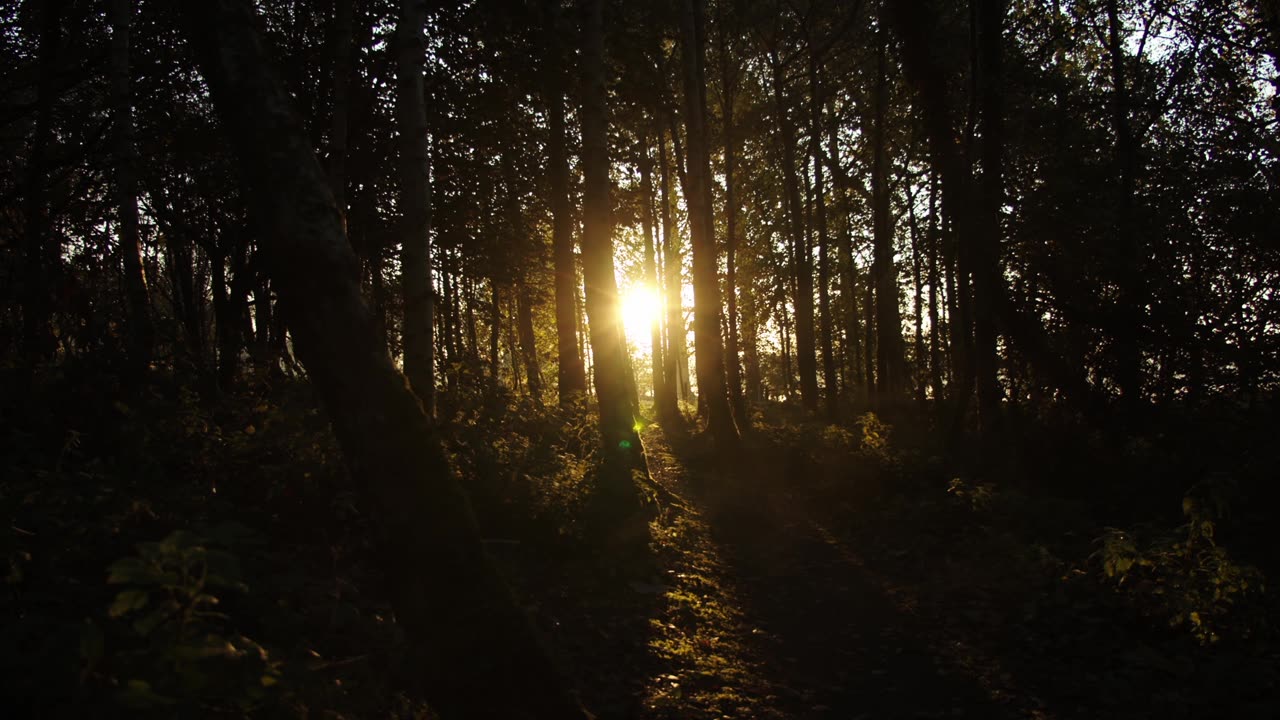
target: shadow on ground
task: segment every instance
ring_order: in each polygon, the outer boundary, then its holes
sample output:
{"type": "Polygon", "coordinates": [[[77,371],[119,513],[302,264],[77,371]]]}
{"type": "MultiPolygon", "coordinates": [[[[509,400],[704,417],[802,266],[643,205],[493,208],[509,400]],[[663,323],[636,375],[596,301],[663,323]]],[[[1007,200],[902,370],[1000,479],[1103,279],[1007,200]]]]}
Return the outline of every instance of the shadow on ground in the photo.
{"type": "Polygon", "coordinates": [[[658,669],[646,689],[644,717],[980,718],[1013,716],[1008,703],[994,698],[936,647],[941,639],[895,602],[857,556],[805,513],[786,493],[788,464],[774,453],[748,450],[730,470],[720,467],[693,441],[667,437],[652,429],[645,439],[654,478],[682,498],[687,507],[673,509],[654,526],[655,551],[666,575],[649,589],[664,600],[651,620],[650,663],[658,669]]]}

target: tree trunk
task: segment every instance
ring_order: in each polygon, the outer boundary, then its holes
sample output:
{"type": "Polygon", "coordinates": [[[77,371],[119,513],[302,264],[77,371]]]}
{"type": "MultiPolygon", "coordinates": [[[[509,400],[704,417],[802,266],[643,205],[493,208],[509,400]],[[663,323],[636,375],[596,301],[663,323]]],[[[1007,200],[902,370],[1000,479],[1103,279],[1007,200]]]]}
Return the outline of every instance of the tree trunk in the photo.
{"type": "MultiPolygon", "coordinates": [[[[660,293],[654,237],[655,223],[653,208],[654,196],[649,138],[647,131],[642,131],[639,148],[639,163],[643,201],[641,220],[643,225],[646,282],[656,297],[660,293]]],[[[661,419],[668,419],[676,413],[675,394],[667,392],[668,380],[665,376],[665,360],[662,345],[662,326],[660,313],[656,313],[651,324],[651,372],[655,414],[661,419]],[[664,406],[668,401],[670,406],[664,406]]]]}
{"type": "Polygon", "coordinates": [[[887,35],[881,31],[877,40],[877,65],[873,105],[874,118],[870,135],[873,146],[873,167],[872,174],[874,254],[873,269],[873,282],[875,290],[876,344],[876,400],[881,407],[898,399],[905,389],[906,380],[898,286],[898,272],[894,262],[893,233],[888,179],[889,161],[887,156],[886,119],[888,100],[887,55],[887,35]]]}
{"type": "MultiPolygon", "coordinates": [[[[682,401],[687,404],[691,402],[691,385],[688,364],[688,348],[687,344],[688,326],[684,311],[683,298],[683,270],[682,245],[677,237],[673,246],[675,258],[674,282],[669,291],[676,293],[674,335],[676,343],[675,355],[679,380],[679,395],[682,401]]],[[[687,198],[691,193],[681,141],[681,137],[674,112],[668,112],[673,153],[672,158],[683,194],[687,198]]],[[[706,405],[699,401],[699,413],[706,405]]]]}
{"type": "Polygon", "coordinates": [[[562,34],[559,17],[560,0],[547,0],[544,6],[547,43],[544,47],[544,100],[547,110],[549,130],[548,145],[548,180],[552,218],[552,233],[558,366],[557,385],[560,404],[566,405],[587,392],[587,382],[577,335],[577,273],[573,248],[572,213],[569,195],[569,171],[566,156],[564,92],[564,76],[560,46],[557,40],[562,34]]]}
{"type": "Polygon", "coordinates": [[[112,0],[111,11],[112,34],[111,45],[111,91],[115,129],[116,177],[115,183],[119,245],[124,271],[124,280],[129,320],[129,338],[131,361],[140,369],[145,370],[151,359],[154,342],[154,333],[147,282],[142,256],[138,227],[138,205],[132,104],[130,90],[130,29],[133,9],[132,0],[112,0]]]}
{"type": "MultiPolygon", "coordinates": [[[[845,351],[848,362],[848,385],[860,382],[861,337],[856,286],[856,266],[853,255],[853,233],[846,208],[838,247],[839,259],[840,291],[845,311],[844,323],[845,351]]],[[[834,195],[841,206],[847,208],[847,185],[843,173],[835,171],[839,161],[839,152],[836,121],[834,117],[828,127],[828,152],[833,170],[834,195]]]]}
{"type": "Polygon", "coordinates": [[[695,362],[700,400],[705,399],[709,430],[715,442],[724,450],[737,446],[738,432],[726,394],[722,337],[720,333],[720,295],[711,201],[709,149],[707,137],[704,32],[704,0],[685,0],[682,27],[682,38],[689,184],[692,194],[687,198],[692,242],[694,273],[694,326],[696,349],[695,362]]]}
{"type": "Polygon", "coordinates": [[[217,352],[216,375],[219,388],[225,392],[234,386],[240,376],[240,352],[246,341],[243,319],[247,306],[247,296],[251,285],[246,254],[248,243],[243,237],[229,240],[222,239],[219,252],[211,258],[211,282],[214,306],[214,317],[217,352]],[[228,260],[231,273],[229,279],[227,273],[228,260]]]}
{"type": "Polygon", "coordinates": [[[329,175],[331,187],[345,228],[347,215],[346,188],[346,164],[348,143],[349,93],[351,70],[351,51],[353,28],[353,0],[335,0],[334,21],[332,38],[333,98],[333,112],[329,158],[329,175]]]}
{"type": "Polygon", "coordinates": [[[1116,378],[1125,402],[1130,405],[1141,397],[1143,390],[1140,340],[1145,333],[1145,319],[1141,305],[1147,300],[1143,279],[1139,238],[1142,231],[1135,224],[1135,211],[1137,148],[1130,124],[1129,91],[1126,73],[1121,23],[1117,0],[1107,0],[1108,40],[1112,81],[1112,127],[1114,135],[1114,158],[1119,178],[1119,194],[1115,224],[1117,255],[1115,273],[1119,294],[1115,327],[1113,331],[1118,366],[1116,378]]]}
{"type": "Polygon", "coordinates": [[[637,470],[647,475],[645,459],[635,425],[634,409],[630,401],[627,374],[628,363],[620,324],[612,239],[613,227],[607,136],[608,130],[605,79],[603,0],[588,0],[583,35],[582,74],[583,81],[581,118],[583,143],[584,201],[582,252],[586,307],[593,360],[594,380],[599,411],[606,481],[610,487],[602,489],[625,503],[634,502],[635,487],[630,473],[637,470]]]}
{"type": "Polygon", "coordinates": [[[1002,28],[1005,12],[1005,0],[980,0],[979,52],[981,65],[982,199],[982,227],[976,253],[974,270],[975,342],[974,350],[980,421],[983,432],[988,433],[998,428],[1003,394],[997,377],[998,365],[996,319],[996,304],[1002,282],[1000,269],[1001,213],[1003,201],[1003,70],[1002,28]]]}
{"type": "MultiPolygon", "coordinates": [[[[902,0],[888,5],[887,21],[900,40],[906,72],[916,86],[925,128],[940,177],[943,214],[953,226],[951,233],[955,238],[947,252],[947,286],[953,374],[950,394],[962,408],[972,390],[972,373],[965,359],[970,310],[967,306],[967,272],[966,246],[972,251],[976,239],[978,219],[974,217],[973,177],[960,152],[953,111],[948,103],[946,72],[934,55],[931,28],[920,19],[931,17],[927,6],[918,0],[902,0]]],[[[1021,345],[1029,360],[1041,370],[1066,394],[1090,407],[1094,404],[1090,387],[1061,355],[1050,349],[1038,317],[1022,314],[1004,298],[1003,279],[996,271],[990,297],[995,317],[1007,336],[1021,345]]]]}
{"type": "Polygon", "coordinates": [[[30,152],[27,159],[24,200],[24,244],[23,269],[19,294],[22,300],[22,342],[24,354],[30,362],[47,361],[53,357],[57,344],[52,325],[53,309],[51,285],[57,276],[61,257],[60,243],[53,231],[46,188],[50,146],[54,141],[53,110],[56,99],[57,68],[61,39],[61,18],[65,0],[29,0],[29,4],[37,6],[33,11],[39,37],[37,64],[35,120],[30,152]]]}
{"type": "Polygon", "coordinates": [[[826,191],[822,160],[822,132],[821,111],[822,103],[818,72],[819,57],[811,46],[809,61],[810,100],[811,120],[810,146],[814,171],[814,214],[818,247],[819,332],[825,393],[827,421],[835,423],[840,419],[839,387],[833,341],[833,323],[830,293],[830,264],[829,241],[826,211],[826,191]]]}
{"type": "Polygon", "coordinates": [[[428,134],[423,81],[425,4],[420,0],[401,0],[396,39],[398,45],[397,122],[401,145],[400,162],[401,256],[402,290],[404,307],[403,336],[405,373],[429,417],[435,414],[434,363],[434,306],[431,280],[430,235],[431,198],[428,171],[429,157],[428,134]]]}
{"type": "Polygon", "coordinates": [[[528,393],[538,406],[542,404],[543,380],[537,352],[536,341],[532,316],[533,299],[531,290],[526,282],[520,281],[518,285],[517,304],[517,316],[520,347],[526,374],[528,393]]]}
{"type": "Polygon", "coordinates": [[[779,138],[782,148],[782,169],[788,221],[787,225],[793,262],[795,321],[795,341],[802,402],[807,411],[816,413],[819,407],[819,392],[817,384],[817,366],[814,324],[812,259],[805,235],[795,154],[795,130],[785,103],[782,61],[774,48],[771,54],[772,87],[776,118],[780,133],[779,138]]]}
{"type": "Polygon", "coordinates": [[[726,275],[725,279],[726,297],[726,377],[731,404],[738,426],[745,429],[749,426],[750,419],[743,394],[740,355],[737,268],[738,224],[739,211],[735,180],[738,151],[734,113],[741,71],[729,57],[730,48],[727,40],[728,30],[723,14],[723,5],[718,5],[719,51],[721,85],[720,100],[724,141],[725,213],[726,275]]]}
{"type": "Polygon", "coordinates": [[[501,384],[500,367],[501,313],[501,298],[499,286],[496,277],[491,275],[489,279],[490,292],[489,345],[488,349],[490,376],[495,386],[501,384]]]}
{"type": "Polygon", "coordinates": [[[915,211],[915,198],[910,197],[908,207],[912,263],[914,345],[914,362],[912,376],[916,399],[922,406],[926,399],[926,387],[925,378],[927,359],[925,348],[923,330],[922,255],[920,245],[922,241],[918,220],[915,211]]]}
{"type": "Polygon", "coordinates": [[[929,285],[928,306],[928,315],[930,324],[929,341],[929,358],[930,380],[934,402],[940,402],[944,396],[940,340],[939,289],[940,278],[939,271],[939,247],[940,241],[938,215],[938,186],[936,164],[930,170],[930,192],[929,223],[927,241],[927,280],[929,285]]]}
{"type": "Polygon", "coordinates": [[[660,122],[658,128],[658,144],[660,195],[659,199],[662,236],[664,305],[666,309],[664,363],[663,372],[666,379],[662,396],[656,401],[661,415],[667,424],[683,425],[683,417],[679,410],[678,397],[681,384],[685,382],[678,369],[678,361],[683,362],[683,322],[681,288],[681,260],[679,255],[677,241],[674,237],[671,207],[670,168],[664,131],[660,122]]]}
{"type": "Polygon", "coordinates": [[[553,671],[526,618],[485,553],[469,504],[453,477],[444,451],[422,406],[377,340],[374,318],[361,298],[357,260],[346,240],[328,182],[277,75],[269,67],[250,4],[242,0],[215,0],[185,6],[189,36],[233,147],[247,169],[248,193],[270,223],[260,240],[264,260],[292,329],[297,351],[328,412],[354,478],[368,488],[380,511],[394,609],[421,661],[418,665],[428,698],[442,717],[572,718],[585,716],[553,671]]]}

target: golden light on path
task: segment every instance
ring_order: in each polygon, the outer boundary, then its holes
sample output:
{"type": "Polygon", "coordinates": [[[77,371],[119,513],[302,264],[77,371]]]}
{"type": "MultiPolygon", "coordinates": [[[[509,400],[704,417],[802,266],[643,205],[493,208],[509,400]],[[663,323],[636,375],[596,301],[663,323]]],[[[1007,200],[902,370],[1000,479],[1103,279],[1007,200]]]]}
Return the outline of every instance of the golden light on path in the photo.
{"type": "Polygon", "coordinates": [[[648,349],[651,343],[651,323],[660,316],[661,305],[658,295],[648,285],[638,284],[625,289],[621,294],[619,310],[628,342],[634,350],[642,348],[648,349]]]}

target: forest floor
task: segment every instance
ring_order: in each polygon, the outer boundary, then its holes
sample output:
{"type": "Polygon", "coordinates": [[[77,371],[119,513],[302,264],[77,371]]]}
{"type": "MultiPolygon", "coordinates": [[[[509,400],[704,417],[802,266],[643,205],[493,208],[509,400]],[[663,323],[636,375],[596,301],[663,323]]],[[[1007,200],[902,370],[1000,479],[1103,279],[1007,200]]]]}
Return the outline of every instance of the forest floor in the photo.
{"type": "MultiPolygon", "coordinates": [[[[461,402],[447,431],[455,468],[471,495],[484,539],[587,708],[602,720],[837,718],[844,720],[955,718],[1280,718],[1280,652],[1275,595],[1259,591],[1263,578],[1225,550],[1262,548],[1266,533],[1240,534],[1244,512],[1222,521],[1217,540],[1196,535],[1197,497],[1178,488],[1145,504],[1173,506],[1173,517],[1132,526],[1133,545],[1117,544],[1096,498],[1071,500],[1007,479],[956,478],[925,423],[888,425],[869,414],[841,427],[801,420],[771,407],[728,460],[697,436],[670,434],[653,424],[642,433],[650,470],[665,495],[653,504],[646,538],[623,553],[589,525],[596,426],[589,413],[532,407],[495,392],[461,402]],[[1119,578],[1107,567],[1128,562],[1119,578]]],[[[0,705],[20,717],[172,717],[425,718],[427,713],[387,600],[375,513],[367,511],[310,391],[299,383],[207,401],[180,385],[123,402],[102,393],[98,375],[52,384],[29,410],[0,413],[0,511],[10,530],[0,535],[0,560],[7,561],[0,602],[0,705]],[[185,579],[218,558],[223,582],[156,583],[179,569],[185,579]],[[175,596],[188,611],[215,602],[218,610],[180,623],[170,610],[175,596]]],[[[1092,451],[1054,456],[1072,477],[1107,467],[1092,451]]],[[[1259,454],[1260,477],[1271,478],[1275,465],[1259,454]]]]}
{"type": "MultiPolygon", "coordinates": [[[[989,516],[954,510],[956,487],[928,501],[917,486],[906,496],[885,492],[886,477],[858,478],[858,467],[823,468],[771,433],[755,434],[732,467],[726,467],[695,439],[670,440],[655,426],[643,436],[652,477],[675,496],[652,522],[651,575],[629,578],[606,570],[584,587],[585,572],[564,579],[558,600],[536,606],[591,708],[600,718],[1121,718],[1278,717],[1278,655],[1265,644],[1205,649],[1183,635],[1143,618],[1119,598],[1107,598],[1087,571],[1055,559],[1047,547],[1029,547],[989,516]]],[[[533,597],[545,592],[541,583],[524,588],[533,597]]],[[[885,474],[866,464],[866,475],[885,474]]]]}

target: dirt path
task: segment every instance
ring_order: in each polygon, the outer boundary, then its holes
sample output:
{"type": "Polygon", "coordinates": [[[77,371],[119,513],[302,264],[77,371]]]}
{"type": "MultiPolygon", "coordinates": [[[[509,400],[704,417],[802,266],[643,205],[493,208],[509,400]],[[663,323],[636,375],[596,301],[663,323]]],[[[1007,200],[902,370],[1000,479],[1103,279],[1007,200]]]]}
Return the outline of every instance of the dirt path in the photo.
{"type": "Polygon", "coordinates": [[[651,623],[650,654],[660,669],[647,685],[644,714],[649,717],[874,718],[993,718],[1022,716],[994,697],[948,655],[942,638],[932,637],[928,624],[906,610],[851,548],[834,537],[786,495],[786,467],[766,462],[744,463],[733,472],[732,491],[716,491],[730,481],[672,448],[657,430],[645,437],[651,471],[658,482],[687,500],[688,509],[674,509],[654,524],[655,546],[665,576],[635,589],[662,595],[651,623]]]}

